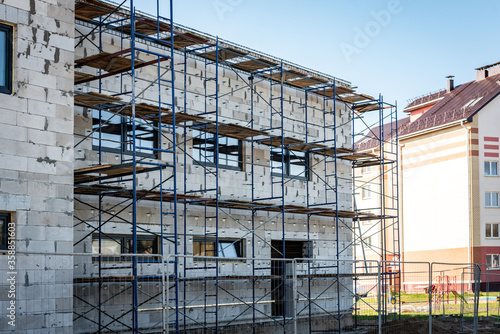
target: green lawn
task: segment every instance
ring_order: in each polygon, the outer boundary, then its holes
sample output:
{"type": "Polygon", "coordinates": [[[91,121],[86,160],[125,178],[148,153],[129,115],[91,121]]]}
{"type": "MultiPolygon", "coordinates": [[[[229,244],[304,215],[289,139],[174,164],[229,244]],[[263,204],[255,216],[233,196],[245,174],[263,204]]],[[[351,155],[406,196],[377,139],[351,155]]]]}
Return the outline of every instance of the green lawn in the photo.
{"type": "MultiPolygon", "coordinates": [[[[473,294],[467,293],[463,295],[455,295],[451,294],[444,296],[444,305],[441,300],[438,303],[434,302],[432,306],[433,310],[433,315],[458,315],[462,314],[465,318],[473,317],[474,309],[473,294]]],[[[408,317],[428,317],[428,294],[419,294],[401,293],[400,297],[401,301],[401,316],[405,318],[408,317]]],[[[377,316],[377,311],[378,305],[376,296],[370,296],[365,298],[359,298],[357,306],[358,310],[357,314],[362,317],[370,317],[377,316]]],[[[499,316],[499,303],[495,300],[479,300],[478,316],[499,316]]],[[[499,292],[491,292],[487,293],[480,293],[480,297],[489,296],[497,296],[499,292]]],[[[389,303],[386,309],[390,312],[394,309],[389,303]]],[[[399,306],[399,300],[397,300],[397,306],[399,306]]]]}

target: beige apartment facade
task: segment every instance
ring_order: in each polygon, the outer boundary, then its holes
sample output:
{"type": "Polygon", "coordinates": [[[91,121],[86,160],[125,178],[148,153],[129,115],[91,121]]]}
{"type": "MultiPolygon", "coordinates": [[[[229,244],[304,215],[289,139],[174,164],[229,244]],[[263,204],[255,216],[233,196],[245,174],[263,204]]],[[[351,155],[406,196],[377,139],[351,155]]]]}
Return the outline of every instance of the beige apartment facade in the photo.
{"type": "MultiPolygon", "coordinates": [[[[498,175],[500,126],[499,67],[493,65],[477,69],[476,80],[455,87],[452,78],[448,82],[447,88],[415,99],[403,110],[409,116],[398,121],[398,157],[401,228],[400,232],[401,260],[413,262],[433,262],[476,263],[481,265],[484,281],[486,277],[484,273],[490,274],[489,280],[498,281],[495,274],[499,272],[500,237],[499,233],[500,213],[498,194],[500,190],[500,180],[498,175]]],[[[381,201],[380,197],[366,196],[368,192],[362,189],[357,191],[355,201],[359,210],[377,206],[376,201],[381,201]]],[[[358,184],[370,186],[370,174],[360,170],[357,174],[358,184]]],[[[379,150],[366,140],[356,144],[366,152],[379,150]]],[[[368,251],[366,258],[378,257],[375,251],[368,251]]],[[[375,250],[382,240],[370,240],[375,250]]]]}

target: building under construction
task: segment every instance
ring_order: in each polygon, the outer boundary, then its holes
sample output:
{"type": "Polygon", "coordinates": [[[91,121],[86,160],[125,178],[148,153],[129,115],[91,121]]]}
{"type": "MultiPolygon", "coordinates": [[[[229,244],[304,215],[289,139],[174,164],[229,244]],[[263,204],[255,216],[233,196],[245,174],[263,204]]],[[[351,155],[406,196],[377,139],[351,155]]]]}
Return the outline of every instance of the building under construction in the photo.
{"type": "MultiPolygon", "coordinates": [[[[118,332],[240,333],[337,332],[360,325],[358,296],[398,291],[398,266],[380,265],[365,258],[354,262],[354,244],[365,243],[360,223],[370,220],[374,227],[370,233],[380,239],[377,260],[398,260],[398,246],[392,246],[388,257],[386,237],[397,230],[397,177],[383,177],[389,172],[396,173],[395,138],[364,131],[374,126],[364,121],[364,114],[375,114],[376,124],[395,121],[396,107],[378,98],[356,93],[349,82],[173,23],[172,1],[162,2],[154,13],[144,14],[135,10],[133,1],[121,5],[93,0],[46,2],[0,5],[0,28],[5,30],[7,50],[5,94],[1,94],[0,210],[3,227],[2,246],[7,251],[11,237],[16,243],[16,330],[87,333],[118,332]],[[381,206],[360,213],[352,202],[357,189],[353,168],[376,166],[381,206]],[[380,141],[379,150],[369,153],[357,153],[353,144],[364,135],[380,141]],[[8,223],[16,225],[16,237],[8,235],[8,223]]],[[[8,309],[11,299],[2,297],[2,309],[8,309]]],[[[368,306],[385,313],[384,304],[368,306]]],[[[7,259],[0,266],[4,272],[9,271],[7,259]]],[[[14,329],[2,322],[2,332],[14,329]]]]}

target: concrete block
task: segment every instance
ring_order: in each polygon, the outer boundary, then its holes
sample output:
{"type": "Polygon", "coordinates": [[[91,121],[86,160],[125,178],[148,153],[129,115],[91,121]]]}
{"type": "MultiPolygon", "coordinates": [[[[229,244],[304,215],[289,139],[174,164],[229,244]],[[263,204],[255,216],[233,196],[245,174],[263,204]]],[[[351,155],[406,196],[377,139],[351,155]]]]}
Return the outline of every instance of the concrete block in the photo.
{"type": "Polygon", "coordinates": [[[28,108],[30,114],[34,115],[38,115],[48,117],[55,117],[56,115],[56,105],[51,103],[44,102],[36,100],[32,100],[30,99],[27,103],[27,110],[28,108]]]}
{"type": "Polygon", "coordinates": [[[19,180],[0,179],[0,192],[17,195],[23,195],[27,194],[27,182],[20,180],[19,180]]]}
{"type": "Polygon", "coordinates": [[[74,180],[73,177],[72,173],[71,175],[48,175],[48,178],[50,182],[52,182],[62,184],[72,184],[74,180]]]}
{"type": "MultiPolygon", "coordinates": [[[[64,253],[72,253],[73,251],[73,236],[71,233],[71,236],[67,240],[69,241],[55,241],[55,248],[57,252],[64,253]]],[[[57,236],[57,239],[61,239],[61,236],[57,236]]]]}
{"type": "Polygon", "coordinates": [[[56,167],[57,161],[49,159],[49,158],[45,156],[46,157],[31,158],[27,158],[28,160],[27,170],[30,172],[37,173],[50,174],[55,175],[56,173],[56,167]]]}
{"type": "Polygon", "coordinates": [[[47,128],[47,119],[44,117],[36,115],[33,115],[25,113],[18,113],[17,116],[17,126],[21,127],[38,129],[41,130],[46,130],[47,128]]]}
{"type": "Polygon", "coordinates": [[[61,147],[57,147],[49,146],[46,150],[46,154],[49,158],[50,159],[62,161],[73,162],[73,150],[69,150],[65,148],[61,147]]]}
{"type": "Polygon", "coordinates": [[[39,144],[43,144],[52,146],[56,146],[57,145],[56,140],[57,134],[54,132],[37,130],[35,129],[28,129],[28,140],[31,142],[39,144]]]}
{"type": "Polygon", "coordinates": [[[29,75],[29,84],[42,87],[51,88],[55,89],[56,85],[57,77],[39,72],[35,71],[28,71],[29,75]]]}
{"type": "Polygon", "coordinates": [[[57,185],[49,183],[43,182],[29,182],[27,188],[27,192],[32,195],[43,194],[49,197],[56,197],[57,193],[57,185]]]}
{"type": "MultiPolygon", "coordinates": [[[[49,240],[63,240],[68,242],[72,242],[73,238],[73,230],[72,226],[68,227],[60,226],[62,227],[55,227],[57,228],[52,227],[46,228],[44,227],[46,231],[45,230],[46,239],[49,240]]],[[[58,252],[64,252],[62,251],[61,251],[58,247],[58,252]]],[[[67,251],[70,253],[73,251],[67,251]]]]}
{"type": "Polygon", "coordinates": [[[36,252],[51,253],[55,252],[55,246],[54,242],[43,241],[35,240],[31,240],[30,242],[26,241],[26,251],[31,252],[36,252]]]}
{"type": "Polygon", "coordinates": [[[28,162],[26,157],[21,157],[13,155],[4,154],[0,154],[0,169],[4,169],[22,171],[26,171],[27,169],[28,162]]]}
{"type": "Polygon", "coordinates": [[[0,4],[0,20],[6,21],[6,6],[2,4],[0,4]]]}
{"type": "Polygon", "coordinates": [[[57,174],[58,175],[63,176],[67,176],[71,177],[73,176],[74,168],[73,162],[62,161],[58,161],[56,168],[57,174]]]}
{"type": "Polygon", "coordinates": [[[28,137],[27,136],[27,129],[23,128],[20,128],[13,125],[5,124],[0,124],[0,138],[17,140],[18,141],[26,141],[28,137]]]}
{"type": "Polygon", "coordinates": [[[31,196],[31,209],[34,210],[38,211],[42,211],[46,210],[46,208],[45,197],[35,196],[31,196]]]}
{"type": "Polygon", "coordinates": [[[0,204],[3,210],[10,211],[25,210],[29,210],[31,207],[31,200],[30,196],[23,195],[15,196],[17,195],[5,194],[0,194],[0,204]]]}
{"type": "Polygon", "coordinates": [[[21,25],[28,25],[29,23],[29,12],[25,10],[19,9],[18,12],[18,24],[21,25]]]}
{"type": "MultiPolygon", "coordinates": [[[[17,95],[22,98],[29,99],[46,102],[47,98],[47,92],[46,88],[35,86],[25,86],[17,89],[17,95]]],[[[29,69],[37,70],[38,67],[44,67],[44,61],[40,61],[40,58],[30,57],[30,61],[27,61],[26,64],[32,64],[30,65],[26,65],[26,68],[29,69]]],[[[25,63],[24,61],[21,63],[25,63]]]]}
{"type": "Polygon", "coordinates": [[[56,133],[56,138],[55,145],[53,146],[63,147],[68,149],[72,147],[73,146],[73,142],[74,140],[72,135],[71,134],[61,133],[56,133]]]}
{"type": "Polygon", "coordinates": [[[62,133],[73,135],[73,123],[74,125],[73,119],[50,118],[49,118],[47,118],[47,125],[46,130],[62,133]]]}
{"type": "Polygon", "coordinates": [[[47,210],[51,212],[67,212],[65,213],[73,212],[73,201],[69,199],[49,198],[47,199],[46,200],[46,210],[47,210]]]}
{"type": "Polygon", "coordinates": [[[8,6],[4,9],[6,10],[5,14],[6,18],[6,21],[10,23],[17,24],[18,22],[18,9],[14,7],[8,6]]]}
{"type": "Polygon", "coordinates": [[[45,231],[46,231],[46,227],[40,226],[18,226],[17,231],[19,239],[39,240],[41,241],[45,240],[46,236],[45,231]]]}

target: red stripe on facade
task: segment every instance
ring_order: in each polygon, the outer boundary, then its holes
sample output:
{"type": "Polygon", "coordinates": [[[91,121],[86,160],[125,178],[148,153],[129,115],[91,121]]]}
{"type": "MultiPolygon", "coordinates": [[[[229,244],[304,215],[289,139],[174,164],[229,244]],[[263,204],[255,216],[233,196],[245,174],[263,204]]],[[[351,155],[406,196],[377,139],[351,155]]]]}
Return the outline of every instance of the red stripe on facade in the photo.
{"type": "Polygon", "coordinates": [[[493,153],[487,152],[483,154],[485,155],[483,156],[488,157],[497,157],[497,158],[499,157],[499,153],[493,153]]]}
{"type": "Polygon", "coordinates": [[[472,128],[471,127],[470,132],[473,133],[477,134],[478,132],[478,128],[472,128]]]}
{"type": "Polygon", "coordinates": [[[499,137],[484,137],[484,141],[495,142],[499,142],[499,137]]]}
{"type": "Polygon", "coordinates": [[[470,150],[470,151],[469,155],[472,156],[479,156],[479,151],[477,150],[470,150]]]}
{"type": "Polygon", "coordinates": [[[498,150],[499,149],[499,145],[489,145],[485,144],[484,147],[486,149],[494,150],[498,150]]]}

